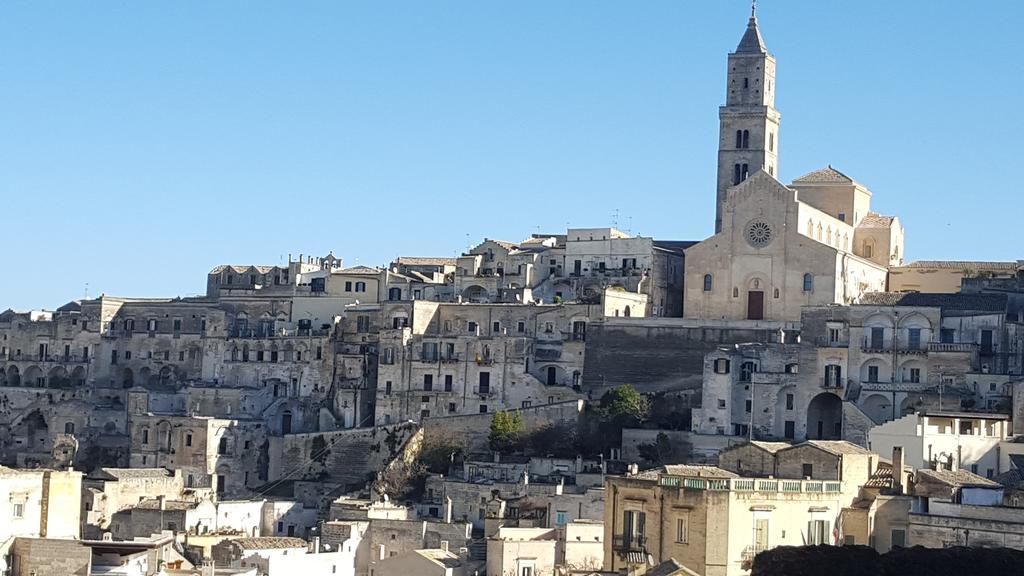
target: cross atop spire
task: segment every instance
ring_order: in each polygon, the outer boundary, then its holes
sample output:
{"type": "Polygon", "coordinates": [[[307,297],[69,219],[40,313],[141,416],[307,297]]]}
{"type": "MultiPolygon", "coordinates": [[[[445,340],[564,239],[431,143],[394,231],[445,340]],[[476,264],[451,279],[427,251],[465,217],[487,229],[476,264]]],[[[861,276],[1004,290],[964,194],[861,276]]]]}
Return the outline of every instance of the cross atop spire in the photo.
{"type": "Polygon", "coordinates": [[[767,49],[759,30],[756,15],[756,0],[752,0],[751,9],[751,16],[748,22],[747,28],[736,50],[737,53],[767,53],[767,49]]]}

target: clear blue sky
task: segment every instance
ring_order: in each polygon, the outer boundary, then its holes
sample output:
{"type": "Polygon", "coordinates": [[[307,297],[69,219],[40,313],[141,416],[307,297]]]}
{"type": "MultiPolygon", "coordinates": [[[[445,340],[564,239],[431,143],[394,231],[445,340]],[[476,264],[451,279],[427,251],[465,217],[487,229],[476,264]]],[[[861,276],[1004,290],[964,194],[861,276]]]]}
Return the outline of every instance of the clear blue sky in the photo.
{"type": "MultiPolygon", "coordinates": [[[[484,237],[519,240],[535,232],[610,225],[616,208],[621,229],[665,239],[704,239],[713,229],[718,106],[724,101],[725,55],[735,47],[745,27],[750,3],[740,0],[614,2],[593,0],[290,2],[44,2],[7,0],[0,4],[0,263],[0,308],[53,308],[82,295],[87,282],[91,295],[168,296],[202,293],[207,271],[216,264],[278,264],[290,253],[324,254],[332,250],[349,264],[385,264],[398,254],[450,256],[484,237]]],[[[1018,64],[1020,13],[1017,2],[762,1],[757,13],[768,47],[778,59],[777,106],[781,110],[780,173],[783,182],[830,163],[873,189],[875,210],[899,215],[907,229],[907,255],[912,259],[1017,259],[1023,78],[1018,64]]]]}

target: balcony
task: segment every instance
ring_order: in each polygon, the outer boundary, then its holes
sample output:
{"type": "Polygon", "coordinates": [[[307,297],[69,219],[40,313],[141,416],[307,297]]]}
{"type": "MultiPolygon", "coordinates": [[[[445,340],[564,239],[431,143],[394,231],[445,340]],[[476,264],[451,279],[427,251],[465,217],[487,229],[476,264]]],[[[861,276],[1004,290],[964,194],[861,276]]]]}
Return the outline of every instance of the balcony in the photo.
{"type": "Polygon", "coordinates": [[[845,382],[842,378],[838,378],[825,376],[822,379],[821,387],[825,389],[829,389],[836,390],[841,389],[845,386],[845,382]]]}
{"type": "Polygon", "coordinates": [[[928,345],[928,351],[934,353],[974,353],[977,349],[977,344],[973,343],[954,343],[930,342],[928,345]]]}
{"type": "Polygon", "coordinates": [[[482,397],[491,397],[496,394],[495,390],[488,386],[475,386],[473,390],[474,394],[478,395],[482,397]]]}
{"type": "Polygon", "coordinates": [[[663,487],[704,490],[746,492],[771,493],[833,494],[841,492],[843,483],[836,481],[805,480],[764,478],[716,478],[696,477],[662,474],[659,478],[659,485],[663,487]]]}
{"type": "Polygon", "coordinates": [[[621,553],[632,552],[646,552],[647,537],[643,535],[630,535],[628,536],[620,534],[613,537],[613,546],[614,550],[621,553]]]}
{"type": "Polygon", "coordinates": [[[820,348],[847,348],[849,345],[849,341],[845,338],[841,338],[834,340],[826,336],[815,338],[815,345],[820,348]]]}
{"type": "Polygon", "coordinates": [[[930,348],[930,344],[922,341],[917,342],[901,341],[896,341],[895,350],[891,339],[884,339],[880,340],[868,337],[863,339],[862,351],[866,353],[872,353],[891,354],[895,351],[898,354],[926,354],[930,348]]]}
{"type": "Polygon", "coordinates": [[[92,358],[88,356],[72,355],[53,355],[11,354],[9,353],[6,357],[0,358],[2,360],[17,362],[52,363],[64,363],[68,364],[75,363],[89,363],[92,358]]]}

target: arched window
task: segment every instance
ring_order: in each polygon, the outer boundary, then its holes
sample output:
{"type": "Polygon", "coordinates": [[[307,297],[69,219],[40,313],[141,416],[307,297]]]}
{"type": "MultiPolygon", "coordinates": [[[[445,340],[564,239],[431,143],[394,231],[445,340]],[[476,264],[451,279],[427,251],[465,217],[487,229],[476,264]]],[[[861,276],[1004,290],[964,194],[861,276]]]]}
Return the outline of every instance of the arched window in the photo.
{"type": "Polygon", "coordinates": [[[739,296],[739,292],[738,287],[734,287],[733,290],[733,296],[734,298],[738,298],[739,296]]]}
{"type": "Polygon", "coordinates": [[[820,222],[819,223],[817,229],[817,240],[820,241],[822,240],[823,232],[823,228],[820,222]]]}
{"type": "Polygon", "coordinates": [[[746,149],[749,148],[749,130],[743,130],[742,135],[742,148],[746,149]]]}
{"type": "Polygon", "coordinates": [[[780,297],[780,292],[778,288],[775,288],[774,291],[773,296],[776,300],[777,299],[780,297]]]}
{"type": "Polygon", "coordinates": [[[813,237],[814,229],[813,225],[813,221],[809,219],[807,225],[807,234],[809,237],[813,237]]]}
{"type": "Polygon", "coordinates": [[[64,433],[69,435],[74,434],[75,430],[75,425],[71,422],[67,422],[65,425],[64,429],[64,433]]]}
{"type": "Polygon", "coordinates": [[[366,290],[366,283],[361,281],[355,283],[355,292],[365,292],[366,290]]]}
{"type": "Polygon", "coordinates": [[[805,273],[803,277],[803,292],[813,292],[813,275],[809,273],[805,273]]]}
{"type": "Polygon", "coordinates": [[[630,306],[625,306],[623,313],[624,317],[630,317],[631,315],[631,311],[630,306]]]}
{"type": "Polygon", "coordinates": [[[711,292],[713,287],[713,278],[711,274],[706,274],[703,278],[703,291],[707,292],[711,292]]]}
{"type": "Polygon", "coordinates": [[[735,147],[738,149],[743,148],[743,131],[741,130],[737,130],[736,133],[736,143],[735,147]]]}

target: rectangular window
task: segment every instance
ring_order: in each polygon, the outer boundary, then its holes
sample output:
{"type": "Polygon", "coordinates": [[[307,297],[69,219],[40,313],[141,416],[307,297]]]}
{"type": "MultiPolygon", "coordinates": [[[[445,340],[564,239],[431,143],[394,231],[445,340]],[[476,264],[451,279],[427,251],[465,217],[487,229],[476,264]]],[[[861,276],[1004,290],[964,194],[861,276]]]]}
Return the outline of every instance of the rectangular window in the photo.
{"type": "Polygon", "coordinates": [[[444,392],[451,392],[453,389],[453,376],[449,374],[444,376],[444,392]]]}
{"type": "Polygon", "coordinates": [[[449,413],[453,413],[456,412],[456,404],[454,403],[449,403],[448,406],[448,411],[449,413]]]}
{"type": "Polygon", "coordinates": [[[807,545],[823,545],[829,542],[829,520],[812,520],[808,522],[808,532],[807,545]]]}
{"type": "Polygon", "coordinates": [[[940,343],[954,343],[955,337],[955,330],[950,328],[940,328],[940,343]]]}
{"type": "Polygon", "coordinates": [[[490,377],[490,372],[480,372],[479,375],[479,386],[478,390],[480,394],[489,393],[490,377]]]}
{"type": "Polygon", "coordinates": [[[350,281],[346,281],[344,285],[344,291],[347,292],[351,292],[352,290],[352,282],[350,281]]]}
{"type": "Polygon", "coordinates": [[[880,350],[884,349],[884,328],[878,327],[872,327],[870,333],[870,349],[875,350],[880,350]]]}
{"type": "Polygon", "coordinates": [[[786,406],[786,410],[793,410],[794,406],[794,394],[790,393],[787,393],[785,398],[786,406]]]}
{"type": "Polygon", "coordinates": [[[750,413],[752,409],[752,401],[750,400],[746,400],[745,403],[745,411],[746,413],[750,413]]]}
{"type": "Polygon", "coordinates": [[[12,518],[24,518],[24,503],[13,503],[12,506],[12,518]]]}
{"type": "Polygon", "coordinates": [[[495,321],[497,322],[493,322],[492,327],[492,333],[495,334],[500,334],[501,330],[501,326],[500,322],[495,321]]]}
{"type": "Polygon", "coordinates": [[[768,518],[755,518],[755,526],[754,543],[755,553],[769,549],[769,522],[768,518]]]}
{"type": "Polygon", "coordinates": [[[908,350],[916,350],[920,349],[921,345],[921,328],[908,328],[908,350]]]}
{"type": "Polygon", "coordinates": [[[910,383],[920,383],[920,368],[911,368],[909,372],[910,383]]]}
{"type": "Polygon", "coordinates": [[[176,331],[181,331],[182,325],[182,320],[180,319],[174,319],[173,322],[173,330],[176,331]]]}
{"type": "Polygon", "coordinates": [[[467,323],[467,331],[471,333],[476,333],[477,331],[477,323],[472,321],[471,321],[467,323]]]}
{"type": "Polygon", "coordinates": [[[721,409],[725,409],[726,407],[726,400],[724,399],[719,399],[718,402],[718,408],[721,409]]]}
{"type": "Polygon", "coordinates": [[[875,383],[879,382],[879,371],[877,366],[868,366],[868,382],[875,383]]]}
{"type": "Polygon", "coordinates": [[[720,358],[715,360],[714,367],[715,373],[720,374],[728,374],[730,370],[730,362],[728,359],[720,358]]]}
{"type": "Polygon", "coordinates": [[[479,413],[488,413],[488,406],[485,404],[481,404],[479,407],[479,413]]]}
{"type": "Polygon", "coordinates": [[[802,478],[813,478],[813,463],[802,463],[802,478]]]}
{"type": "Polygon", "coordinates": [[[518,322],[517,323],[517,332],[520,333],[524,333],[525,331],[526,326],[525,322],[521,321],[520,321],[518,322]]]}
{"type": "Polygon", "coordinates": [[[385,388],[385,395],[391,395],[392,391],[392,381],[386,381],[385,388]]]}
{"type": "Polygon", "coordinates": [[[425,374],[423,381],[423,391],[432,391],[433,385],[433,374],[425,374]]]}
{"type": "Polygon", "coordinates": [[[642,550],[645,544],[644,538],[645,530],[645,513],[634,510],[625,510],[623,518],[623,531],[622,536],[623,548],[627,550],[642,550]]]}
{"type": "Polygon", "coordinates": [[[688,531],[688,516],[683,516],[678,518],[676,524],[676,543],[687,543],[688,531]]]}
{"type": "Polygon", "coordinates": [[[891,529],[891,548],[901,547],[905,547],[906,541],[906,533],[904,529],[891,529]]]}
{"type": "Polygon", "coordinates": [[[143,429],[142,432],[142,444],[148,444],[149,440],[149,430],[147,429],[143,429]]]}
{"type": "Polygon", "coordinates": [[[158,326],[158,321],[155,319],[149,319],[147,323],[147,329],[149,332],[153,332],[157,330],[158,326]]]}
{"type": "Polygon", "coordinates": [[[828,341],[833,344],[840,342],[840,330],[837,328],[829,328],[828,331],[828,341]]]}
{"type": "Polygon", "coordinates": [[[787,420],[784,424],[784,437],[787,439],[795,439],[795,421],[787,420]]]}

